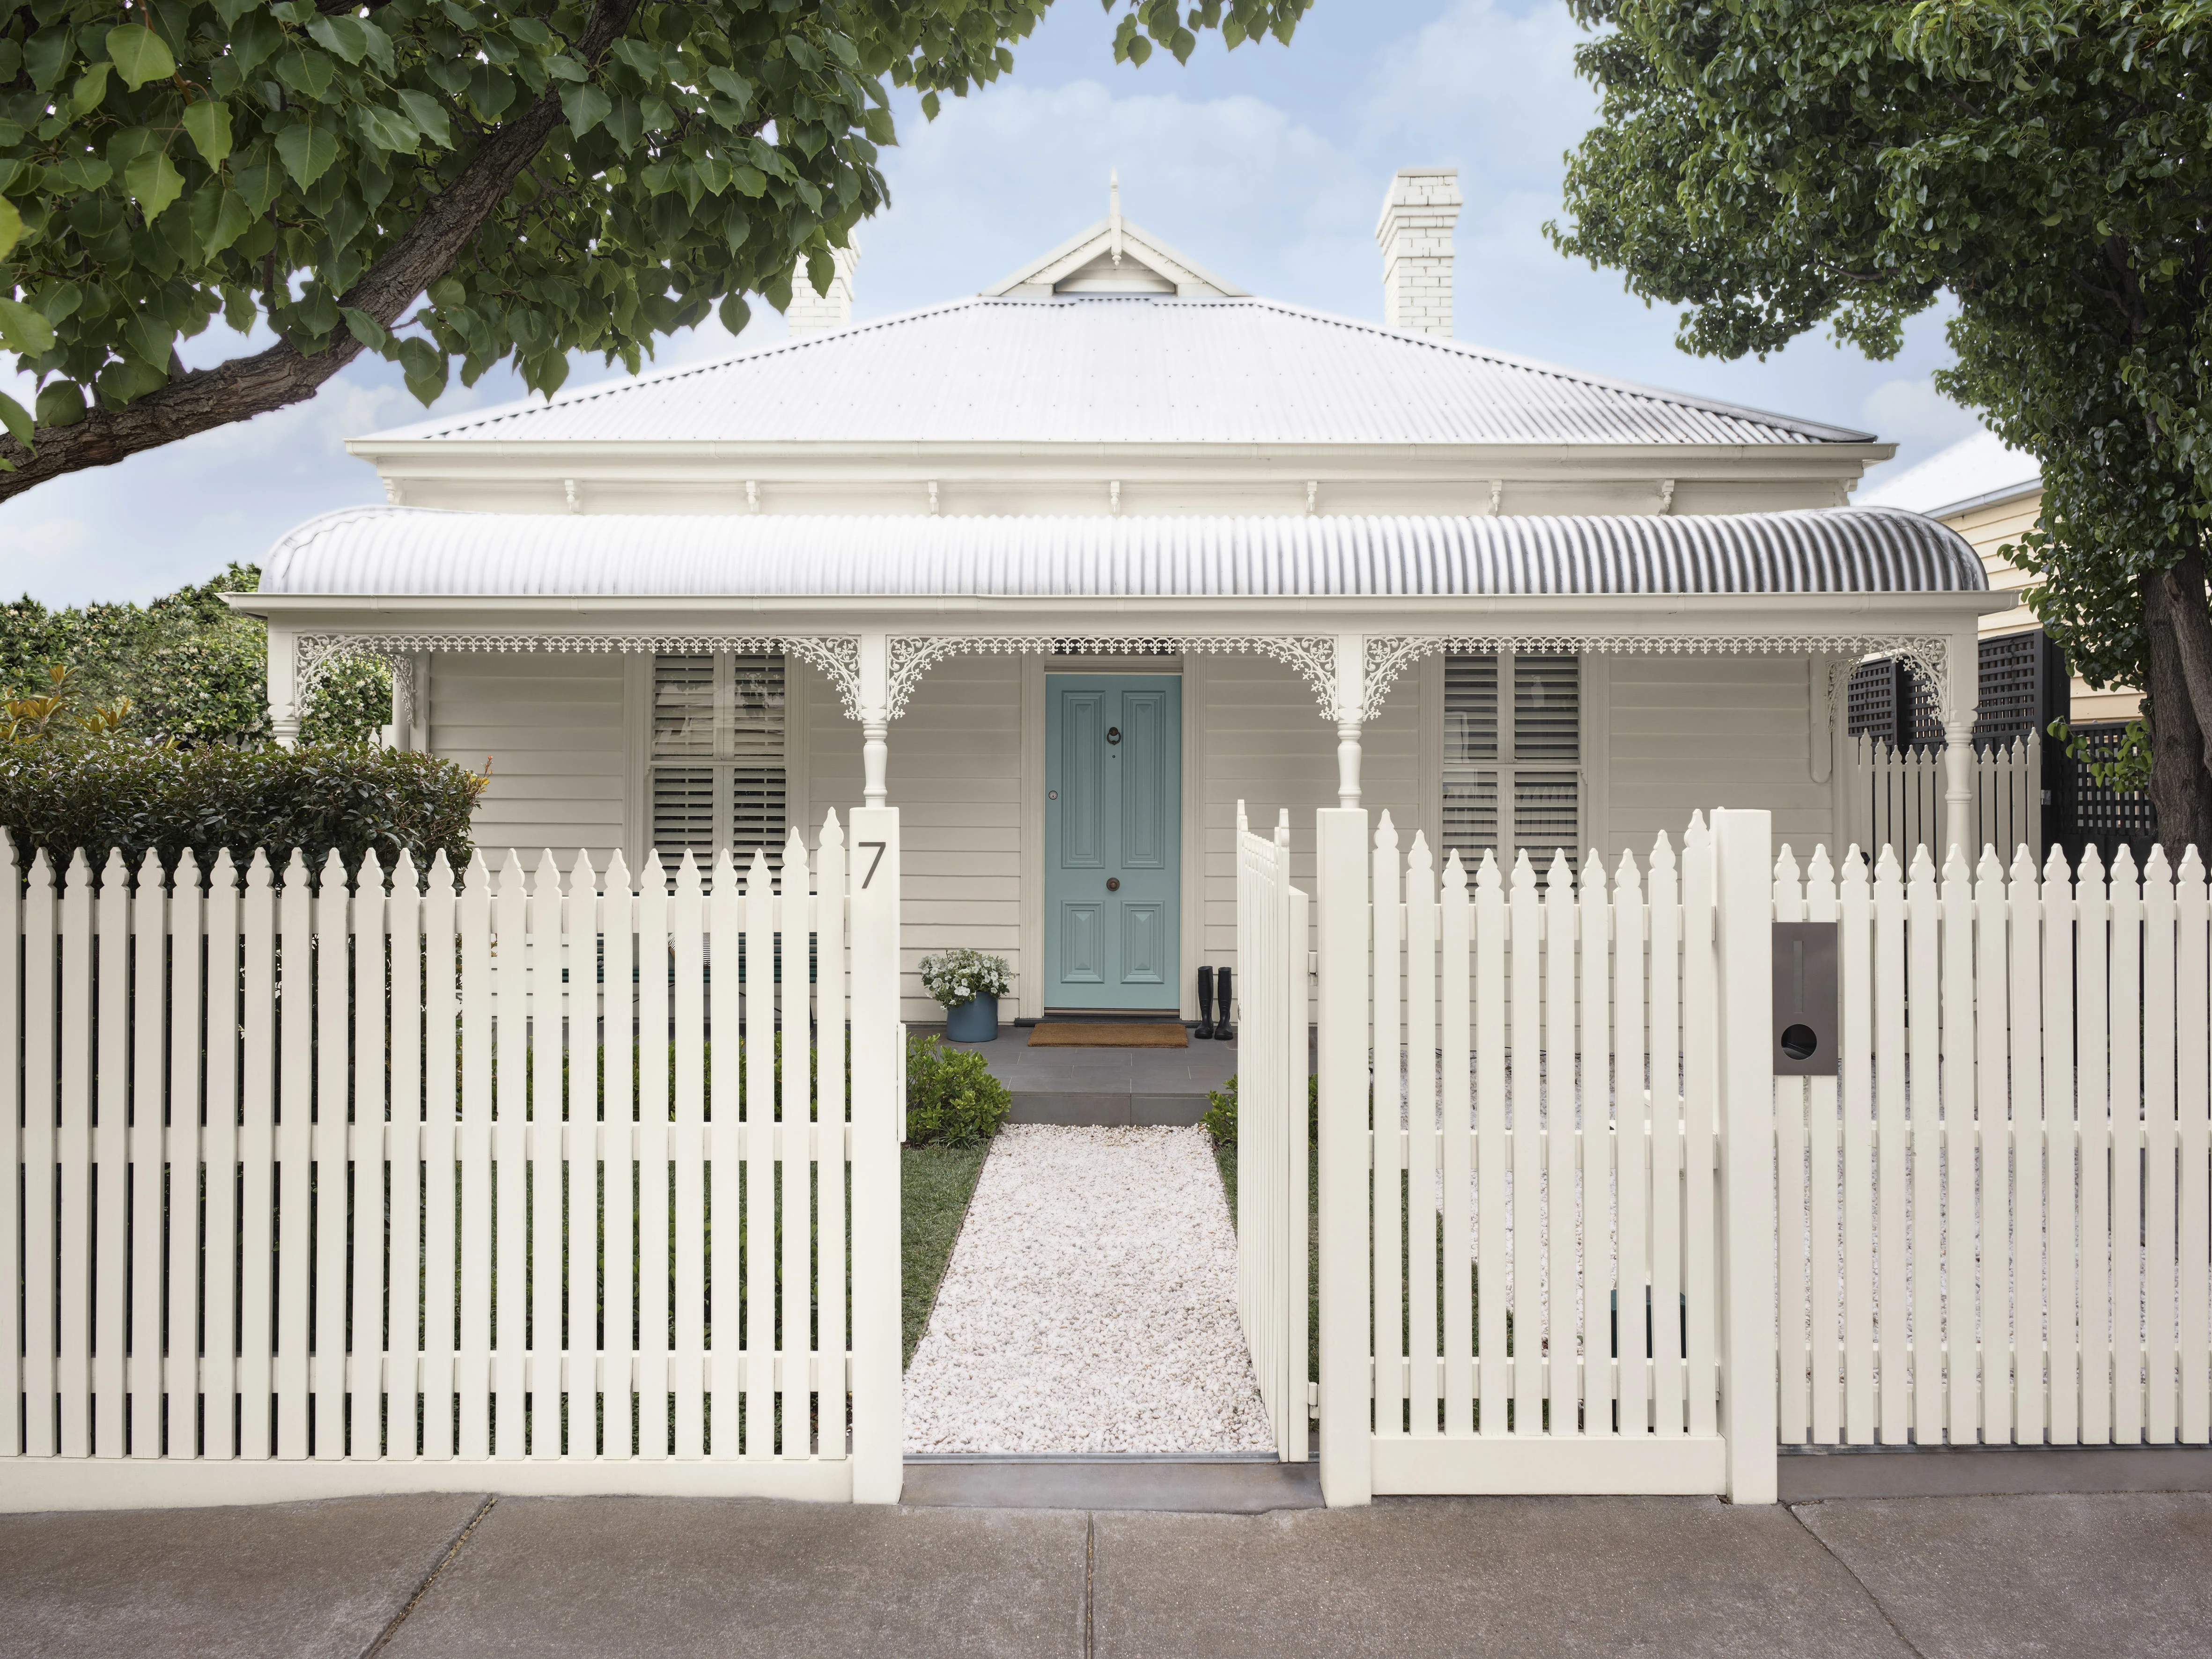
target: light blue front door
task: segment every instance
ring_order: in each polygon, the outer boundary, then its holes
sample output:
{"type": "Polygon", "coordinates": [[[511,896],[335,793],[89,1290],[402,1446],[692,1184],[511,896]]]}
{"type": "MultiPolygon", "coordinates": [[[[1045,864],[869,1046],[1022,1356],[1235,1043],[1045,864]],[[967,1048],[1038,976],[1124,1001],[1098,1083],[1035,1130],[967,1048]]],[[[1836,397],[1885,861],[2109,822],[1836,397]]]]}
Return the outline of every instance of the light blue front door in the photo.
{"type": "Polygon", "coordinates": [[[1179,1008],[1180,844],[1180,680],[1177,676],[1123,675],[1048,675],[1045,944],[1048,1008],[1170,1010],[1179,1008]]]}

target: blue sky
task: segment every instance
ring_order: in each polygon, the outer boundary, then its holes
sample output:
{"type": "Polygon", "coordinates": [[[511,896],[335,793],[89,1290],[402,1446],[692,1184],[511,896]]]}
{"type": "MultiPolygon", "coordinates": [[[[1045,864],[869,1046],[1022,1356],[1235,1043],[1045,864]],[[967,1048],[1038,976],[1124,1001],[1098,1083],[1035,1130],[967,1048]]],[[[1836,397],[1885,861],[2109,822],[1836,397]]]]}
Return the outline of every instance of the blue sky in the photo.
{"type": "MultiPolygon", "coordinates": [[[[910,99],[897,102],[901,146],[885,154],[893,205],[861,230],[857,313],[882,315],[976,291],[1103,215],[1109,168],[1119,168],[1127,216],[1247,290],[1330,312],[1380,318],[1380,260],[1371,234],[1389,174],[1401,165],[1456,164],[1466,200],[1456,237],[1456,335],[1463,341],[1588,370],[1872,431],[1899,443],[1903,467],[1978,429],[1972,416],[1936,397],[1929,377],[1948,360],[1937,315],[1917,320],[1898,359],[1875,364],[1816,334],[1765,362],[1692,359],[1673,347],[1674,315],[1626,294],[1617,275],[1569,263],[1551,249],[1540,227],[1560,211],[1561,155],[1591,123],[1595,100],[1571,70],[1577,29],[1557,0],[1320,0],[1289,48],[1269,42],[1227,52],[1209,39],[1186,67],[1161,54],[1141,70],[1113,64],[1110,21],[1091,0],[1063,0],[1016,53],[1014,75],[925,123],[910,99]]],[[[343,453],[343,438],[422,417],[390,365],[357,363],[309,403],[41,487],[0,507],[0,592],[27,591],[50,603],[149,596],[260,554],[292,524],[327,508],[382,499],[371,469],[343,453]]],[[[738,344],[713,323],[663,344],[661,364],[726,353],[738,344]]],[[[441,400],[438,413],[520,396],[513,377],[497,373],[441,400]]],[[[188,362],[213,362],[251,346],[218,324],[185,347],[188,362]]],[[[781,323],[763,306],[742,344],[772,342],[781,323]]],[[[620,373],[590,357],[576,363],[570,386],[620,373]]]]}

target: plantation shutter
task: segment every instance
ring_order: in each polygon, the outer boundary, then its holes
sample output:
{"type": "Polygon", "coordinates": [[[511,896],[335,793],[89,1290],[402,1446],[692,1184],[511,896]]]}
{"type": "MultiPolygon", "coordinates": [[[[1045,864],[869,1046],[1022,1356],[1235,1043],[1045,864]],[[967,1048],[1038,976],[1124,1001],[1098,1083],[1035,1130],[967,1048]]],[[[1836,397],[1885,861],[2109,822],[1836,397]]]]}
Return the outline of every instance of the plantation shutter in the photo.
{"type": "Polygon", "coordinates": [[[1444,853],[1456,849],[1470,872],[1485,850],[1493,851],[1509,870],[1518,851],[1526,850],[1540,875],[1555,849],[1565,849],[1574,862],[1581,845],[1580,663],[1577,656],[1504,652],[1450,655],[1445,659],[1442,842],[1444,853]]]}
{"type": "Polygon", "coordinates": [[[656,656],[653,714],[652,810],[653,845],[672,869],[688,851],[704,866],[726,847],[742,867],[757,848],[777,867],[787,835],[785,662],[781,655],[711,654],[656,656]]]}

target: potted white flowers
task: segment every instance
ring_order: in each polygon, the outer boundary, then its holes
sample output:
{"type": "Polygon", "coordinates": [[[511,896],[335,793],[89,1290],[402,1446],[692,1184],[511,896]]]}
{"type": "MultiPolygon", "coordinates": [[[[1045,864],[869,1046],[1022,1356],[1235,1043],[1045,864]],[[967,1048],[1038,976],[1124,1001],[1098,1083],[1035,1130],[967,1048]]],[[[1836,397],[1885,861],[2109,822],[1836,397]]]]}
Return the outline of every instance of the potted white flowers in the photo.
{"type": "Polygon", "coordinates": [[[995,1040],[999,1032],[999,999],[1011,990],[1011,972],[1006,959],[967,948],[958,948],[921,960],[919,973],[926,993],[946,1008],[946,1039],[955,1042],[973,1043],[995,1040]]]}

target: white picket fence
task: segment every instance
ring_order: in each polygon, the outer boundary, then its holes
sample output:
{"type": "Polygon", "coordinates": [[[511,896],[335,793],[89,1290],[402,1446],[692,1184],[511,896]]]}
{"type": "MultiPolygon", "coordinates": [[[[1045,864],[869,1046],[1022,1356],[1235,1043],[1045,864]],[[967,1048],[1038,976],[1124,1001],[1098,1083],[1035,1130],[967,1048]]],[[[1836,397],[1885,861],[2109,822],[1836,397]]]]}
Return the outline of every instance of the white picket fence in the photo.
{"type": "Polygon", "coordinates": [[[1843,1050],[1838,1077],[1778,1081],[1776,1121],[1782,1248],[1778,1434],[1788,1444],[2202,1444],[2212,1436],[2212,1341],[2208,1341],[2208,1157],[2212,1155],[2212,998],[2207,983],[2212,918],[2203,866],[2191,848],[2176,872],[2155,849],[2139,874],[2124,849],[2108,873],[2091,849],[2077,873],[2055,851],[2041,870],[2023,845],[2008,872],[1989,851],[1972,872],[1955,852],[1940,877],[1923,847],[1906,871],[1887,849],[1871,870],[1855,848],[1838,877],[1821,851],[1803,873],[1785,848],[1775,870],[1777,919],[1839,922],[1843,1050]]]}
{"type": "Polygon", "coordinates": [[[1940,881],[1923,850],[1908,876],[1893,857],[1776,860],[1765,813],[1721,813],[1638,862],[1550,868],[1445,865],[1356,809],[1317,815],[1321,1473],[1332,1505],[1389,1492],[1717,1492],[1771,1502],[1778,1444],[2179,1444],[2212,1438],[2212,896],[2198,856],[2103,868],[1953,861],[1940,881]],[[1833,1076],[1784,1076],[1774,1007],[1774,924],[1837,924],[1840,1059],[1833,1076]]]}
{"type": "Polygon", "coordinates": [[[316,884],[295,853],[279,882],[259,853],[241,875],[220,854],[204,885],[110,857],[96,884],[81,853],[57,881],[44,855],[1,881],[0,1046],[21,1061],[0,1072],[7,1343],[0,1344],[0,1507],[211,1503],[396,1489],[730,1492],[894,1502],[900,1486],[896,813],[855,812],[851,850],[833,813],[811,856],[794,833],[777,883],[757,854],[749,869],[624,869],[474,858],[457,883],[441,856],[422,879],[404,854],[387,881],[372,858],[351,887],[334,857],[316,884]]]}
{"type": "MultiPolygon", "coordinates": [[[[1848,843],[1864,848],[1944,846],[1948,782],[1944,749],[1932,747],[1899,748],[1862,733],[1850,740],[1846,785],[1848,843]]],[[[1972,846],[2014,847],[2041,845],[2043,773],[2041,741],[2033,734],[2006,744],[1982,744],[1973,748],[1970,770],[1973,802],[1972,846]]]]}
{"type": "Polygon", "coordinates": [[[1237,1219],[1240,1239],[1252,1242],[1238,1252],[1238,1308],[1257,1384],[1283,1462],[1307,1462],[1310,1449],[1309,1355],[1310,1339],[1308,1101],[1310,1004],[1305,945],[1309,926],[1309,895],[1291,885],[1288,812],[1283,811],[1272,837],[1252,833],[1238,803],[1238,933],[1237,1219]]]}

